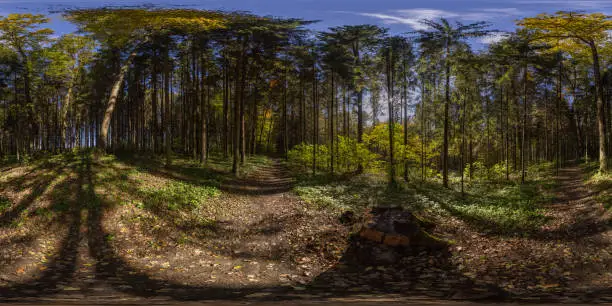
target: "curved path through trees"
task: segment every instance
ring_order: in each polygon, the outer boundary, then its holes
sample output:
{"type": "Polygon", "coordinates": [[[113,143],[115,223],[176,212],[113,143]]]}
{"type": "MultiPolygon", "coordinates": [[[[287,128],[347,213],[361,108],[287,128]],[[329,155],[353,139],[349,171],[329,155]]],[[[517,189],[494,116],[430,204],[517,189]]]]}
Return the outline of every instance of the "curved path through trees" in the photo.
{"type": "MultiPolygon", "coordinates": [[[[239,273],[247,281],[234,286],[220,282],[197,286],[164,279],[137,268],[120,254],[109,238],[104,222],[104,210],[92,204],[106,201],[97,195],[96,186],[101,185],[92,175],[91,162],[87,161],[78,166],[75,173],[59,183],[76,195],[62,217],[68,225],[58,253],[39,267],[40,273],[36,279],[0,288],[0,302],[116,304],[163,304],[175,301],[211,302],[219,305],[250,301],[278,304],[282,301],[307,305],[320,301],[369,305],[382,302],[407,304],[432,304],[463,305],[472,301],[604,302],[612,300],[609,288],[612,263],[612,237],[607,218],[584,185],[582,171],[577,167],[564,168],[560,173],[556,200],[547,207],[551,222],[537,234],[521,241],[523,247],[538,250],[509,254],[501,264],[522,260],[521,255],[557,262],[562,281],[549,287],[562,289],[550,292],[541,288],[523,293],[495,285],[502,283],[503,277],[492,273],[469,277],[459,272],[450,252],[435,252],[415,250],[393,266],[363,266],[352,263],[352,245],[348,245],[339,264],[327,266],[310,262],[317,252],[326,252],[325,246],[289,239],[298,236],[334,243],[341,228],[330,216],[309,213],[307,207],[290,192],[293,180],[277,160],[240,179],[227,180],[220,187],[229,195],[222,200],[242,202],[235,215],[244,217],[219,220],[218,236],[211,238],[226,242],[227,253],[220,253],[219,268],[245,265],[244,270],[239,273]],[[267,265],[276,263],[279,267],[272,273],[249,269],[254,260],[267,265]],[[297,260],[298,266],[282,262],[285,255],[311,254],[297,260]],[[556,258],[558,249],[571,252],[567,266],[563,266],[564,261],[556,258]],[[308,227],[330,227],[315,233],[308,232],[308,227]],[[255,277],[262,282],[249,283],[255,277]],[[261,246],[275,243],[277,247],[261,246]],[[483,281],[492,278],[492,284],[483,281]],[[577,264],[576,259],[585,259],[577,264]]],[[[38,176],[32,183],[36,198],[44,196],[43,186],[54,190],[47,178],[38,176]]],[[[488,242],[491,248],[503,247],[504,241],[492,236],[488,242]]],[[[181,273],[188,277],[191,270],[187,269],[181,273]]],[[[11,241],[0,241],[6,247],[11,241]]]]}

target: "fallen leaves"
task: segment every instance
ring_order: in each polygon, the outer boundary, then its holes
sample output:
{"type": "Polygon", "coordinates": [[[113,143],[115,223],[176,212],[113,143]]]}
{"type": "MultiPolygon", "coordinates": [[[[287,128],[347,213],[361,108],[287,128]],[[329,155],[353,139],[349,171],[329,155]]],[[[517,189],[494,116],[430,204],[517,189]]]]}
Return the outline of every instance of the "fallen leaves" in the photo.
{"type": "Polygon", "coordinates": [[[551,289],[559,287],[560,285],[556,283],[552,284],[541,284],[539,287],[546,290],[549,289],[551,289]]]}

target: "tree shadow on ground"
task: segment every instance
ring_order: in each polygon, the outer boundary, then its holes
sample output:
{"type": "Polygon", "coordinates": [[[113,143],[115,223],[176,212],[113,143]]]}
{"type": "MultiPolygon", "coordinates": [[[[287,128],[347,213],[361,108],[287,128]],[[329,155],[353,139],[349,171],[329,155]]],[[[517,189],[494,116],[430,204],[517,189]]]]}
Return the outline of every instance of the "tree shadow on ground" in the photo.
{"type": "MultiPolygon", "coordinates": [[[[35,279],[26,283],[18,284],[8,287],[0,288],[0,297],[7,298],[24,297],[40,297],[55,294],[62,291],[64,286],[71,282],[74,271],[75,273],[78,254],[78,246],[82,236],[80,229],[81,225],[81,203],[78,198],[83,194],[80,188],[83,180],[83,164],[79,164],[78,172],[80,176],[75,180],[65,180],[56,188],[62,192],[67,192],[74,195],[73,200],[69,202],[69,209],[59,215],[58,219],[68,225],[67,231],[56,254],[50,260],[42,274],[35,279]]],[[[53,202],[52,206],[58,204],[53,202]]]]}
{"type": "MultiPolygon", "coordinates": [[[[451,190],[444,190],[426,185],[418,187],[419,192],[440,205],[445,210],[455,217],[463,221],[484,236],[506,238],[527,237],[531,239],[542,241],[555,241],[575,242],[601,233],[607,230],[609,221],[600,218],[599,210],[595,209],[596,203],[590,200],[592,194],[581,187],[563,189],[563,193],[551,198],[537,200],[541,192],[535,183],[529,183],[520,187],[518,194],[510,198],[502,196],[477,194],[464,194],[451,190]],[[568,211],[572,216],[577,216],[576,220],[556,228],[549,228],[545,226],[552,218],[541,213],[542,209],[547,209],[558,212],[568,211]],[[505,209],[512,207],[519,214],[517,222],[509,222],[495,215],[472,213],[478,210],[460,209],[470,207],[478,208],[505,209]],[[581,200],[586,199],[579,210],[573,205],[567,203],[581,200]]],[[[582,184],[574,179],[565,179],[561,178],[559,183],[564,184],[571,183],[582,184]]]]}
{"type": "Polygon", "coordinates": [[[432,248],[415,246],[396,248],[363,240],[352,236],[350,245],[341,258],[339,264],[318,276],[308,286],[334,296],[368,295],[375,294],[391,294],[414,297],[456,300],[487,301],[498,301],[508,297],[507,293],[499,287],[483,284],[477,284],[470,278],[461,274],[450,260],[452,255],[447,247],[432,248]],[[380,261],[388,261],[394,263],[386,263],[380,261]]]}
{"type": "Polygon", "coordinates": [[[236,178],[223,164],[224,161],[220,159],[212,159],[208,166],[203,167],[198,164],[187,164],[175,162],[168,166],[160,167],[161,160],[145,156],[137,158],[129,155],[118,155],[117,159],[124,163],[147,171],[152,174],[170,179],[210,186],[216,186],[221,190],[230,194],[247,195],[268,195],[281,193],[291,191],[294,181],[292,177],[285,174],[285,172],[276,169],[281,165],[276,165],[272,167],[256,163],[256,166],[264,169],[258,169],[265,175],[256,177],[251,176],[252,173],[248,173],[242,177],[236,178]]]}
{"type": "Polygon", "coordinates": [[[52,184],[57,181],[57,184],[62,184],[66,179],[63,175],[74,169],[77,165],[73,161],[73,156],[67,155],[61,160],[52,160],[47,158],[40,161],[35,165],[31,167],[27,173],[7,183],[3,184],[1,191],[5,192],[10,191],[19,193],[26,189],[31,189],[31,191],[12,207],[0,214],[0,227],[5,227],[11,225],[11,223],[20,217],[22,213],[31,208],[40,197],[49,190],[52,184]]]}
{"type": "MultiPolygon", "coordinates": [[[[109,295],[118,292],[131,296],[146,298],[162,296],[176,301],[193,300],[287,300],[307,298],[321,299],[392,294],[402,297],[415,298],[484,301],[498,301],[507,297],[507,293],[498,287],[479,283],[469,277],[462,275],[450,260],[452,255],[448,249],[437,249],[413,248],[393,250],[397,259],[395,264],[368,263],[370,253],[364,252],[364,248],[372,248],[369,244],[353,238],[339,263],[315,278],[312,282],[303,284],[304,288],[276,286],[243,286],[237,289],[219,285],[201,286],[191,286],[158,279],[140,270],[125,260],[109,242],[107,238],[109,234],[103,227],[105,212],[118,205],[96,191],[96,187],[103,186],[109,182],[98,180],[92,173],[92,162],[88,155],[83,155],[77,171],[78,175],[75,180],[65,180],[61,185],[54,188],[53,192],[65,192],[76,195],[70,203],[70,209],[62,213],[61,217],[67,225],[67,232],[57,252],[43,273],[33,281],[0,289],[0,301],[37,297],[50,297],[60,294],[69,294],[63,288],[73,282],[77,268],[77,260],[85,244],[89,254],[94,258],[92,279],[75,296],[96,294],[94,286],[103,283],[109,295]],[[263,292],[267,294],[256,298],[250,294],[263,292]]],[[[260,255],[246,253],[232,256],[251,259],[260,255]]],[[[58,195],[54,203],[59,210],[63,209],[58,195]]],[[[116,171],[115,180],[124,177],[122,171],[116,171]]],[[[270,235],[279,231],[278,227],[270,227],[270,235]]],[[[278,222],[291,222],[290,218],[278,222]]],[[[265,226],[262,234],[267,234],[265,226]]]]}
{"type": "Polygon", "coordinates": [[[116,156],[119,161],[125,164],[136,168],[157,176],[175,180],[186,181],[199,184],[217,186],[224,180],[228,178],[228,173],[222,170],[211,167],[202,167],[202,165],[194,163],[192,164],[179,164],[175,161],[169,165],[165,165],[165,161],[151,156],[138,156],[125,154],[117,155],[116,156]]]}
{"type": "MultiPolygon", "coordinates": [[[[288,300],[302,298],[297,292],[316,298],[344,297],[360,293],[373,293],[367,290],[351,291],[333,281],[327,282],[326,278],[331,275],[362,280],[366,278],[354,278],[355,274],[341,274],[345,271],[334,268],[322,274],[310,284],[306,284],[307,292],[297,291],[285,286],[244,286],[234,288],[217,285],[203,286],[192,286],[156,279],[134,267],[120,256],[107,239],[108,235],[102,224],[106,209],[111,209],[116,205],[97,193],[95,187],[104,183],[96,180],[92,173],[92,162],[89,155],[82,155],[76,171],[78,177],[66,179],[49,191],[53,202],[50,207],[60,213],[57,220],[66,223],[66,232],[56,253],[46,265],[46,269],[39,275],[26,283],[14,283],[9,287],[0,288],[0,300],[13,300],[23,298],[41,298],[72,294],[65,288],[75,284],[80,259],[83,252],[87,252],[94,258],[92,279],[88,282],[77,282],[80,291],[73,293],[77,296],[94,294],[96,284],[104,284],[111,292],[118,292],[131,296],[147,298],[161,295],[174,300],[201,300],[222,299],[237,300],[254,299],[250,294],[264,292],[269,294],[257,298],[264,300],[288,300]],[[62,200],[61,194],[67,195],[62,200]]],[[[353,264],[349,259],[355,255],[353,244],[343,257],[350,266],[352,273],[368,275],[367,282],[374,285],[374,293],[380,288],[384,292],[392,292],[406,296],[413,293],[406,289],[421,283],[413,282],[397,283],[395,287],[389,285],[389,281],[395,280],[395,276],[388,280],[386,274],[372,275],[368,274],[367,267],[353,264]],[[383,290],[386,285],[388,290],[383,290]]],[[[440,273],[429,283],[420,284],[428,288],[426,296],[435,297],[451,297],[449,292],[442,295],[435,293],[442,282],[437,282],[445,273],[448,254],[440,253],[432,256],[436,261],[431,264],[427,263],[423,266],[407,263],[408,270],[399,270],[412,277],[431,268],[440,273]]],[[[279,227],[264,227],[258,235],[264,235],[278,233],[279,227]]],[[[251,258],[261,256],[261,254],[251,254],[247,252],[234,257],[251,258]]],[[[291,222],[291,216],[284,220],[275,220],[279,223],[291,222]]],[[[356,287],[363,289],[358,282],[356,287]]],[[[119,171],[116,176],[122,176],[119,171]]]]}

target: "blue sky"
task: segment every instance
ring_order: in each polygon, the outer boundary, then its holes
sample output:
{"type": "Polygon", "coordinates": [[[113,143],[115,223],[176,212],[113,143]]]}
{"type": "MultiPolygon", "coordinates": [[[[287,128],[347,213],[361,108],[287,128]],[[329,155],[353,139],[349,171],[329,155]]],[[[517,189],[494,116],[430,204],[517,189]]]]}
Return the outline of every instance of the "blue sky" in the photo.
{"type": "MultiPolygon", "coordinates": [[[[311,27],[317,30],[323,30],[331,26],[350,24],[378,24],[389,28],[394,33],[408,32],[421,27],[417,20],[424,18],[433,18],[444,17],[466,23],[477,21],[489,21],[494,29],[507,31],[514,29],[514,20],[544,12],[554,12],[560,10],[582,10],[590,12],[596,11],[612,14],[612,0],[509,0],[505,1],[491,0],[328,0],[151,0],[145,1],[135,0],[0,0],[0,15],[16,12],[29,12],[44,13],[65,8],[91,7],[113,5],[133,5],[152,4],[157,6],[170,7],[184,6],[191,8],[235,10],[251,11],[258,14],[285,17],[298,17],[311,20],[322,20],[311,27]]],[[[70,32],[75,29],[55,14],[51,27],[59,34],[70,32]]],[[[484,43],[496,40],[494,36],[484,39],[484,43]]]]}

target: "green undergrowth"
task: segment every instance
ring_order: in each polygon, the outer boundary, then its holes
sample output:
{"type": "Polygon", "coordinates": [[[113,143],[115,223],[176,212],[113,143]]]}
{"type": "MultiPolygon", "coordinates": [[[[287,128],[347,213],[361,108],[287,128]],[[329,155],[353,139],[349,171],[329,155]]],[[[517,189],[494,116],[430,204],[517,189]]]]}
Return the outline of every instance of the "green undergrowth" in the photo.
{"type": "Polygon", "coordinates": [[[414,211],[421,211],[441,216],[453,216],[462,220],[483,233],[506,235],[527,235],[538,230],[548,220],[543,205],[553,200],[551,191],[557,186],[551,178],[549,164],[530,167],[529,178],[524,184],[520,184],[520,180],[473,180],[465,179],[465,193],[460,192],[460,177],[452,177],[451,189],[443,188],[437,181],[423,182],[416,180],[406,183],[399,179],[395,186],[389,187],[386,176],[378,174],[366,174],[336,178],[325,176],[311,177],[301,176],[295,188],[296,193],[305,201],[320,209],[330,209],[337,212],[348,211],[360,212],[371,207],[400,207],[414,211]]]}
{"type": "Polygon", "coordinates": [[[142,196],[145,207],[152,207],[158,209],[163,207],[170,210],[185,209],[193,209],[200,208],[205,204],[208,199],[216,197],[220,194],[219,189],[213,186],[200,186],[188,183],[174,181],[161,188],[147,187],[141,189],[142,196]]]}
{"type": "MultiPolygon", "coordinates": [[[[37,159],[22,162],[18,167],[27,167],[26,171],[29,175],[12,178],[6,182],[1,183],[0,187],[22,188],[22,186],[33,186],[32,195],[25,195],[37,202],[43,191],[51,202],[47,207],[36,208],[35,202],[28,204],[27,212],[31,215],[46,217],[59,217],[70,212],[74,206],[93,208],[114,209],[118,206],[131,205],[138,209],[153,211],[161,217],[172,218],[179,222],[188,215],[206,212],[210,215],[221,211],[212,200],[221,194],[219,187],[226,180],[232,180],[231,160],[213,154],[205,165],[190,158],[174,155],[170,166],[166,165],[165,157],[146,154],[120,153],[116,155],[104,154],[90,150],[81,150],[57,154],[41,155],[37,159]]],[[[246,175],[261,168],[272,164],[272,160],[264,156],[254,156],[248,158],[242,167],[240,175],[246,175]]],[[[11,208],[13,203],[0,193],[0,214],[11,208]]]]}
{"type": "MultiPolygon", "coordinates": [[[[224,180],[233,179],[232,168],[232,157],[224,157],[219,154],[211,154],[206,162],[203,163],[196,159],[181,155],[172,155],[171,161],[171,165],[166,165],[166,159],[164,156],[149,154],[137,154],[129,153],[121,153],[116,156],[118,160],[134,167],[139,171],[150,172],[158,172],[163,171],[180,176],[184,179],[194,183],[205,185],[220,185],[224,180]]],[[[246,176],[254,172],[263,167],[272,165],[272,160],[265,156],[258,155],[254,156],[247,156],[245,162],[240,165],[239,169],[238,176],[246,176]]]]}
{"type": "Polygon", "coordinates": [[[7,209],[12,206],[12,202],[7,198],[5,197],[0,195],[0,213],[2,213],[7,209]]]}
{"type": "MultiPolygon", "coordinates": [[[[594,162],[590,162],[582,164],[584,171],[586,174],[585,180],[588,187],[592,189],[595,194],[595,200],[601,203],[608,210],[612,210],[612,175],[610,172],[606,173],[599,173],[599,162],[595,161],[594,162]]],[[[607,163],[610,164],[611,160],[607,163]]]]}
{"type": "Polygon", "coordinates": [[[186,159],[174,159],[171,166],[165,166],[162,160],[155,157],[129,158],[123,156],[119,158],[109,155],[99,159],[100,164],[97,171],[98,181],[104,182],[104,188],[112,195],[116,195],[112,202],[127,205],[133,205],[140,209],[154,210],[158,212],[163,211],[192,211],[206,206],[210,199],[217,197],[221,193],[218,187],[223,178],[223,174],[196,162],[186,159]]]}

